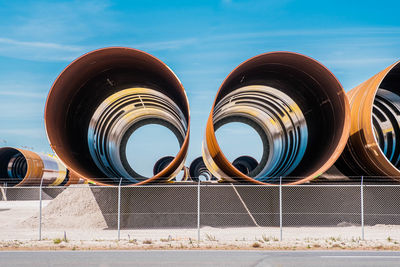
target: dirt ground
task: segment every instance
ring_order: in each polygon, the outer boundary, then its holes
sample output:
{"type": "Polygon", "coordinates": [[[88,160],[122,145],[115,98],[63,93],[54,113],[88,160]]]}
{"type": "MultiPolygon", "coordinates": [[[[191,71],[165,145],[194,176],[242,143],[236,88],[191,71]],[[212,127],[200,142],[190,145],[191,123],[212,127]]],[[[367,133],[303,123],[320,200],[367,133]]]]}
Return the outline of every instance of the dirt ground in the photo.
{"type": "MultiPolygon", "coordinates": [[[[62,225],[63,219],[67,222],[72,219],[57,215],[53,206],[51,215],[56,224],[46,224],[46,216],[42,221],[41,241],[38,241],[39,237],[38,201],[0,201],[0,249],[80,249],[84,250],[93,249],[195,249],[203,248],[222,249],[349,249],[381,249],[400,250],[400,225],[384,225],[366,226],[364,230],[365,234],[365,240],[361,240],[361,227],[357,226],[344,224],[336,227],[283,227],[282,236],[284,240],[280,241],[280,227],[258,227],[224,228],[200,227],[200,242],[198,242],[198,229],[122,229],[120,233],[120,241],[117,241],[119,232],[115,229],[108,229],[100,222],[98,217],[92,214],[87,215],[97,223],[93,224],[88,223],[80,225],[67,223],[62,225]]],[[[51,207],[50,201],[46,199],[43,203],[43,209],[45,212],[47,206],[51,207]]],[[[84,221],[85,217],[80,217],[80,221],[84,221]]]]}

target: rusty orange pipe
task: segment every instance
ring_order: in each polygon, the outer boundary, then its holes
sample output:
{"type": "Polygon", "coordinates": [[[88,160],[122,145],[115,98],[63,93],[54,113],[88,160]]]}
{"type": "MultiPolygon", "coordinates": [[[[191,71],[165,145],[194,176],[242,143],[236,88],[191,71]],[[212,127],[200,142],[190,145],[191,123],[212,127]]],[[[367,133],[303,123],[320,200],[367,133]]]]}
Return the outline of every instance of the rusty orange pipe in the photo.
{"type": "Polygon", "coordinates": [[[40,185],[43,179],[42,186],[70,185],[69,184],[78,183],[80,179],[70,178],[66,168],[64,166],[57,158],[22,149],[7,147],[2,147],[0,150],[0,177],[4,179],[8,186],[36,186],[40,185]]]}
{"type": "Polygon", "coordinates": [[[53,150],[66,166],[78,176],[97,184],[104,185],[117,184],[123,177],[123,184],[141,184],[172,180],[182,168],[187,154],[189,142],[190,117],[188,100],[182,84],[170,68],[158,59],[149,54],[135,49],[120,47],[111,47],[92,51],[78,58],[63,70],[54,83],[48,95],[45,110],[45,122],[48,139],[53,150]],[[144,125],[153,123],[160,124],[170,129],[177,137],[180,144],[180,150],[174,158],[163,170],[151,177],[142,177],[131,168],[126,158],[126,143],[130,135],[138,128],[144,125]]]}
{"type": "Polygon", "coordinates": [[[294,184],[300,184],[308,181],[320,175],[332,165],[340,155],[346,144],[350,127],[350,108],[344,91],[341,85],[334,75],[320,63],[313,59],[300,54],[288,52],[273,52],[256,56],[242,63],[228,75],[217,92],[207,123],[205,137],[203,141],[203,158],[207,167],[220,181],[237,182],[248,182],[258,184],[274,184],[279,183],[279,176],[283,176],[283,183],[294,184]],[[228,160],[221,150],[214,132],[222,125],[231,122],[242,122],[251,126],[259,133],[264,145],[263,156],[258,166],[249,174],[242,173],[228,160]]]}
{"type": "Polygon", "coordinates": [[[342,173],[348,176],[390,176],[400,181],[400,175],[398,157],[400,148],[399,144],[400,140],[399,130],[400,98],[400,63],[396,62],[347,93],[351,108],[351,122],[350,137],[345,149],[335,165],[342,173]]]}

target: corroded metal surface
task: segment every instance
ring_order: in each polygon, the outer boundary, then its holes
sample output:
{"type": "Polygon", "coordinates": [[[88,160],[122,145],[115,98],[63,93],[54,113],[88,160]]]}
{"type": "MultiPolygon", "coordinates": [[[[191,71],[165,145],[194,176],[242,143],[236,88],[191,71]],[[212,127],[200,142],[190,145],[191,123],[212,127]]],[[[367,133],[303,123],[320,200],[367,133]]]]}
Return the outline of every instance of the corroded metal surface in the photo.
{"type": "Polygon", "coordinates": [[[47,99],[45,113],[45,121],[47,134],[52,148],[57,155],[76,176],[85,178],[97,184],[117,184],[122,176],[124,184],[139,184],[172,180],[182,169],[188,151],[190,123],[189,106],[185,90],[177,77],[166,65],[156,58],[144,52],[134,49],[119,47],[112,47],[93,51],[80,57],[66,67],[53,84],[47,99]],[[125,151],[128,138],[139,127],[153,123],[163,125],[171,130],[176,135],[180,145],[180,150],[174,158],[163,170],[151,177],[143,177],[132,170],[126,159],[125,151]]]}
{"type": "Polygon", "coordinates": [[[74,183],[74,179],[69,180],[65,166],[56,158],[47,155],[41,154],[26,150],[8,147],[0,148],[0,177],[6,180],[8,185],[16,185],[20,186],[33,185],[40,185],[43,179],[43,185],[48,186],[62,185],[74,183]]]}
{"type": "Polygon", "coordinates": [[[331,72],[318,62],[303,55],[287,52],[274,52],[260,55],[245,61],[229,74],[221,86],[215,99],[206,127],[206,133],[203,143],[203,159],[207,167],[220,181],[241,182],[248,182],[261,184],[276,183],[280,175],[284,177],[284,183],[299,184],[310,180],[319,175],[329,168],[339,156],[346,144],[350,126],[350,110],[346,96],[340,84],[331,72]],[[252,126],[259,134],[263,142],[263,156],[258,166],[247,175],[238,170],[224,155],[219,146],[214,132],[222,125],[231,122],[241,122],[252,126]]]}
{"type": "Polygon", "coordinates": [[[399,163],[400,143],[399,144],[400,136],[399,120],[400,112],[400,65],[398,61],[350,91],[348,93],[351,109],[351,124],[350,137],[346,147],[340,158],[335,165],[343,173],[348,176],[391,176],[395,179],[400,179],[399,163]]]}

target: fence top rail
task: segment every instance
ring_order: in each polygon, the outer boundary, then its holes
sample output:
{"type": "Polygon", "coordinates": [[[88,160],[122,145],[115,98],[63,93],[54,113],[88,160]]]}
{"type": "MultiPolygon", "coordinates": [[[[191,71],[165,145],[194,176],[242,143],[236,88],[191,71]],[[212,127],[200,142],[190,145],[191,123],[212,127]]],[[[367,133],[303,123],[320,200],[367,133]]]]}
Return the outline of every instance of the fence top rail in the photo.
{"type": "MultiPolygon", "coordinates": [[[[208,188],[212,187],[217,188],[230,187],[234,186],[236,188],[279,188],[279,185],[262,185],[240,184],[186,184],[188,185],[180,184],[161,184],[159,185],[121,185],[121,188],[196,188],[200,186],[202,188],[208,188]]],[[[340,184],[311,184],[289,185],[281,184],[282,188],[314,188],[318,187],[323,188],[359,188],[360,186],[367,187],[387,187],[400,188],[400,184],[340,184]]],[[[80,188],[90,188],[95,189],[106,188],[111,189],[120,187],[117,185],[104,186],[94,185],[73,185],[69,186],[42,186],[44,187],[36,186],[17,186],[13,187],[7,186],[0,186],[1,188],[10,189],[50,189],[80,188]]]]}

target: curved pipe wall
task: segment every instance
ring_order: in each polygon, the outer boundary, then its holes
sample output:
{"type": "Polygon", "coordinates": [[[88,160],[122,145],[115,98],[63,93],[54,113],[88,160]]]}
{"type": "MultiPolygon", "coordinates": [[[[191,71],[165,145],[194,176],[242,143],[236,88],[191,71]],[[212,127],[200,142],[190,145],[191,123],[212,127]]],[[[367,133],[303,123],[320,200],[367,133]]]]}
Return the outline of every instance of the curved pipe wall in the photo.
{"type": "Polygon", "coordinates": [[[93,51],[80,57],[66,67],[53,84],[47,99],[45,113],[45,120],[47,135],[53,150],[66,166],[81,176],[99,184],[117,184],[122,177],[124,184],[141,184],[150,182],[172,180],[182,168],[188,151],[189,138],[189,107],[187,97],[183,87],[176,75],[162,62],[156,58],[144,52],[134,49],[118,47],[112,47],[93,51]],[[180,149],[178,153],[169,164],[152,177],[144,177],[131,168],[126,158],[126,145],[129,138],[134,131],[147,124],[160,124],[170,129],[176,136],[180,144],[180,149]]]}
{"type": "Polygon", "coordinates": [[[43,186],[68,185],[72,183],[77,183],[76,179],[68,177],[68,172],[61,162],[55,158],[43,154],[39,154],[31,151],[8,147],[0,148],[0,177],[6,180],[8,186],[39,186],[43,178],[43,186]]]}
{"type": "Polygon", "coordinates": [[[220,87],[212,107],[206,128],[206,133],[203,143],[203,155],[204,163],[214,176],[222,181],[239,182],[248,182],[262,184],[273,184],[279,182],[279,176],[283,177],[285,183],[297,184],[306,182],[318,176],[328,169],[340,155],[347,141],[350,125],[350,110],[346,96],[340,84],[331,72],[318,62],[306,56],[289,52],[273,52],[259,55],[248,60],[241,64],[229,74],[220,87]],[[250,125],[258,132],[263,142],[263,155],[257,166],[247,174],[242,172],[227,160],[220,148],[214,132],[223,125],[231,122],[240,122],[250,125]]]}
{"type": "Polygon", "coordinates": [[[400,75],[400,62],[396,62],[360,85],[348,92],[351,109],[351,122],[350,137],[343,153],[335,165],[342,173],[348,176],[391,176],[400,181],[400,75]]]}

